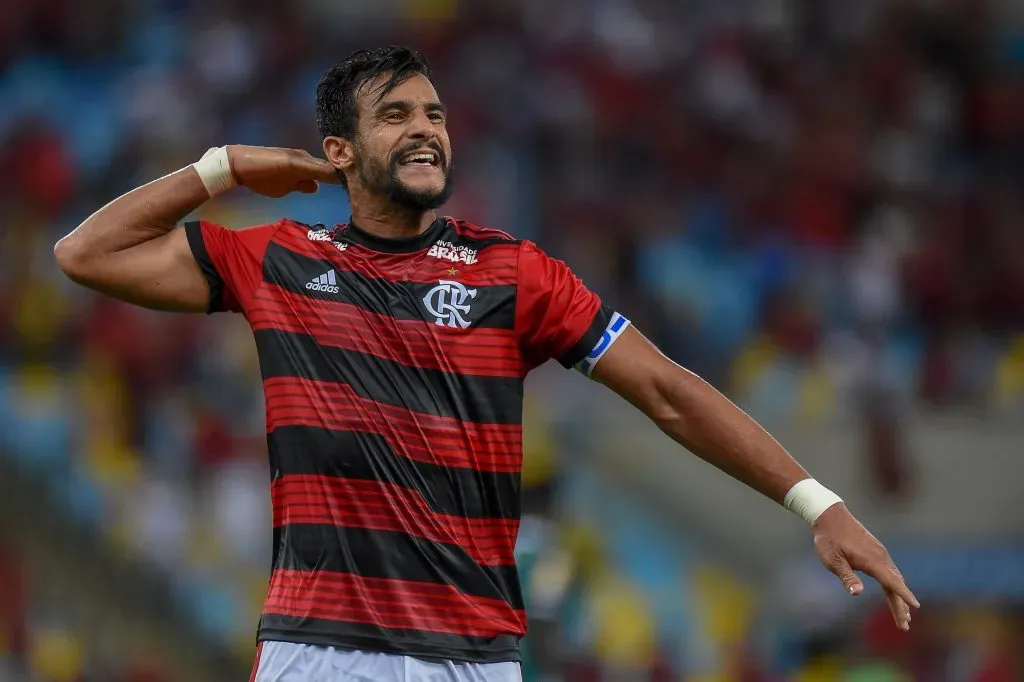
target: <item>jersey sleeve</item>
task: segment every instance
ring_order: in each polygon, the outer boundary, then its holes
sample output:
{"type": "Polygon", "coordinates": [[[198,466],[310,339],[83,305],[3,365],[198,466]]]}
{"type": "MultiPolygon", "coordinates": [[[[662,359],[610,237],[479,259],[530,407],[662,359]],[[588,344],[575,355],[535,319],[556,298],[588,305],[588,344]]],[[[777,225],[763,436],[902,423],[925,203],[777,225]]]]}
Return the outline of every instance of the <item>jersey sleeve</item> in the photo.
{"type": "Polygon", "coordinates": [[[519,273],[516,308],[516,326],[522,351],[532,365],[537,366],[553,357],[567,368],[575,368],[589,377],[597,363],[629,324],[628,320],[603,303],[595,293],[589,290],[564,262],[550,257],[531,242],[523,241],[519,257],[519,273]]]}
{"type": "Polygon", "coordinates": [[[193,254],[209,284],[210,294],[208,313],[223,312],[235,312],[246,313],[253,296],[263,279],[263,260],[268,245],[279,224],[269,224],[234,230],[206,221],[196,221],[185,224],[186,236],[193,254]]]}

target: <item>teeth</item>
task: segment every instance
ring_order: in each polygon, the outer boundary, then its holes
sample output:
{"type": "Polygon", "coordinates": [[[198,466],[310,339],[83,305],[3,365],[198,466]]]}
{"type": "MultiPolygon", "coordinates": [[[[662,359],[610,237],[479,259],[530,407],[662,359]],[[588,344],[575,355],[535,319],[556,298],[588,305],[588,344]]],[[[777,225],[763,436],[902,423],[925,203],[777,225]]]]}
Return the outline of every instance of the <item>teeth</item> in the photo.
{"type": "Polygon", "coordinates": [[[432,163],[435,161],[435,156],[430,153],[418,153],[405,157],[403,163],[423,162],[432,163]]]}

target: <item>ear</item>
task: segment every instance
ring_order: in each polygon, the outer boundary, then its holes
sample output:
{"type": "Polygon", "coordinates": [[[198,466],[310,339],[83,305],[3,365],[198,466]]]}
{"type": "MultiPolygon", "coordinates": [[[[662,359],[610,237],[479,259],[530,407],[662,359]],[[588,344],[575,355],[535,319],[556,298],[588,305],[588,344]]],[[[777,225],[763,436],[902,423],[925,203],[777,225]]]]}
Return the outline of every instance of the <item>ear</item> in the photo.
{"type": "Polygon", "coordinates": [[[355,170],[356,160],[356,154],[354,146],[351,141],[344,138],[331,136],[324,139],[323,144],[323,148],[326,159],[337,169],[347,176],[349,171],[355,170]]]}

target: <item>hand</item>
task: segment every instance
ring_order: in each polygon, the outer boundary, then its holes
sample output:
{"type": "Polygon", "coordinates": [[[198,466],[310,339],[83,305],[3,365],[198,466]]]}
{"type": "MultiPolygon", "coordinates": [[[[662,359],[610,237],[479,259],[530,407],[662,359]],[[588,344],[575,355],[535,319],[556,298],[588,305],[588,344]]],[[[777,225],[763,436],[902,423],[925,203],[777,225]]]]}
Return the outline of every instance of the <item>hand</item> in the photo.
{"type": "Polygon", "coordinates": [[[316,193],[320,182],[340,184],[340,180],[334,167],[326,161],[315,157],[303,150],[282,148],[239,145],[229,145],[227,150],[232,172],[239,184],[263,196],[278,198],[295,191],[306,193],[316,193]]]}
{"type": "Polygon", "coordinates": [[[883,587],[889,607],[898,627],[908,631],[911,619],[910,606],[918,609],[921,605],[905,583],[901,574],[892,561],[887,550],[847,509],[844,504],[838,502],[820,515],[813,526],[815,548],[823,564],[840,579],[848,592],[856,597],[865,587],[854,571],[860,571],[872,577],[883,587]]]}

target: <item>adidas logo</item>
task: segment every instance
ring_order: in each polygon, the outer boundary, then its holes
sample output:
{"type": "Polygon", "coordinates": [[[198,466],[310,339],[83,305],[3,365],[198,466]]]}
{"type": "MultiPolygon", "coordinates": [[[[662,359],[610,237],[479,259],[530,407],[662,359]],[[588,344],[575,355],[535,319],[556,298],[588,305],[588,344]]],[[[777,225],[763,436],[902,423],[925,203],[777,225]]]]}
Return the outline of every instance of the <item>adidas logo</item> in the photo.
{"type": "Polygon", "coordinates": [[[306,290],[317,291],[327,293],[339,293],[339,288],[337,284],[335,271],[333,269],[308,282],[305,286],[306,290]]]}

